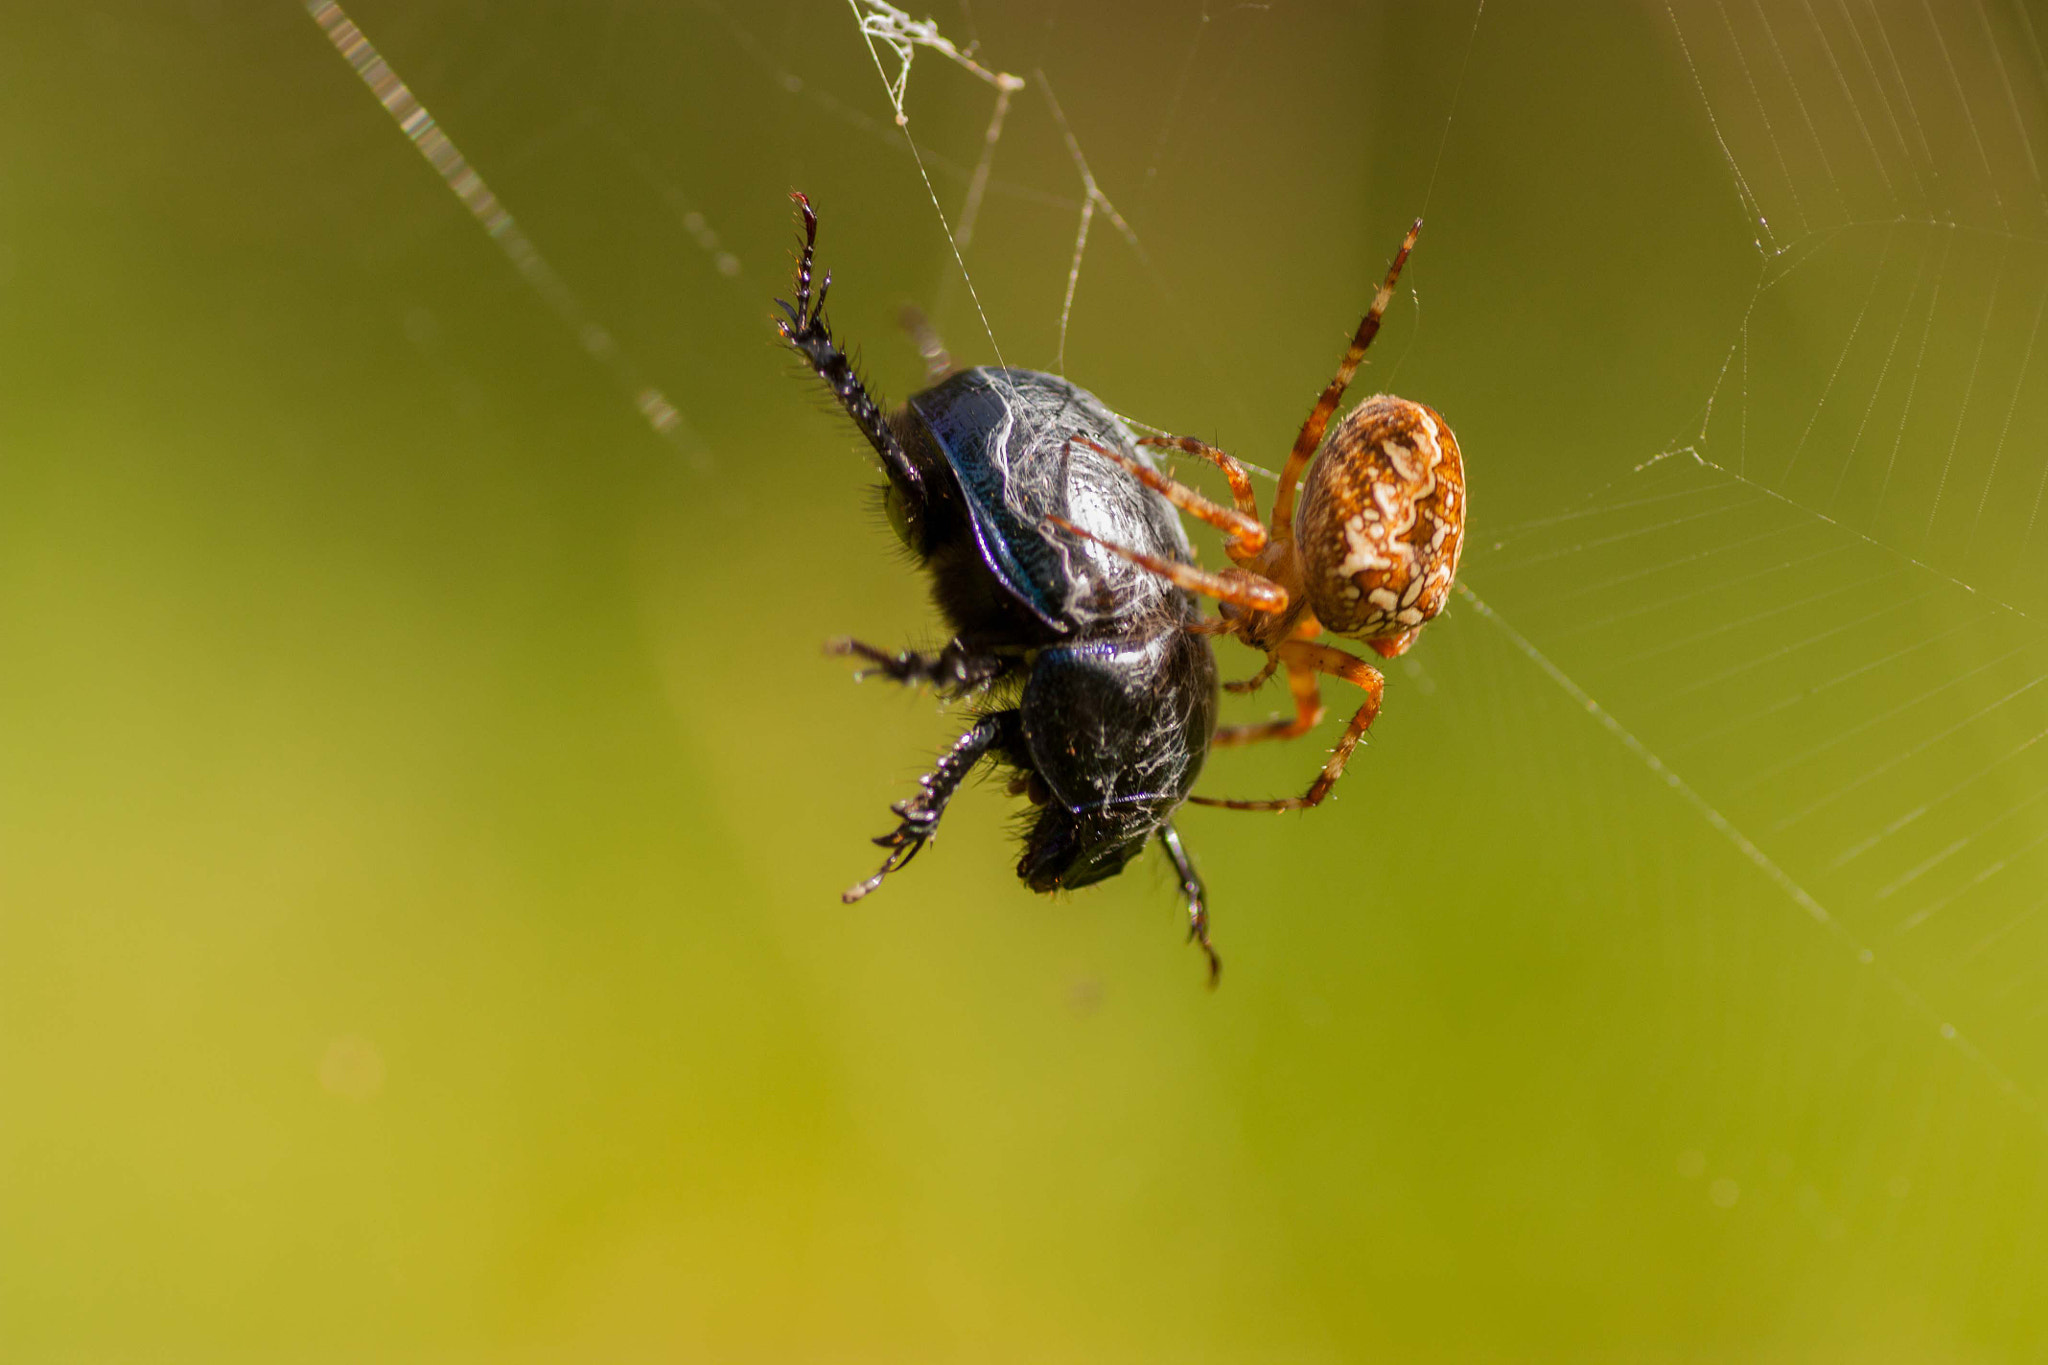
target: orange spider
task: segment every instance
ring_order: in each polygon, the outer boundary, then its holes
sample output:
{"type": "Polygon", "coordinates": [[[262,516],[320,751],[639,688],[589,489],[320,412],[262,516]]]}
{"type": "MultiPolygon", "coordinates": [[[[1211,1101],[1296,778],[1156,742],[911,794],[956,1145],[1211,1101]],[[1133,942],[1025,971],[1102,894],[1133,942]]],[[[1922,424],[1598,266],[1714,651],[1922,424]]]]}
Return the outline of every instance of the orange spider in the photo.
{"type": "Polygon", "coordinates": [[[1324,630],[1363,642],[1385,659],[1397,658],[1446,604],[1462,549],[1466,503],[1463,463],[1454,435],[1438,413],[1424,405],[1383,393],[1367,398],[1330,428],[1330,420],[1373,339],[1422,224],[1419,218],[1406,236],[1336,372],[1300,430],[1279,477],[1270,523],[1261,522],[1247,471],[1230,454],[1187,436],[1145,438],[1139,444],[1184,452],[1216,464],[1232,487],[1235,510],[1083,436],[1074,439],[1117,463],[1176,506],[1223,531],[1233,568],[1213,573],[1108,542],[1062,519],[1052,519],[1067,533],[1089,539],[1193,593],[1218,599],[1220,613],[1189,628],[1234,637],[1268,656],[1256,677],[1224,686],[1235,692],[1254,692],[1284,665],[1296,708],[1294,718],[1220,728],[1212,741],[1219,746],[1301,736],[1324,716],[1317,679],[1325,673],[1359,686],[1367,695],[1320,773],[1303,796],[1264,800],[1233,800],[1192,796],[1197,803],[1247,811],[1314,808],[1328,795],[1379,709],[1385,680],[1379,671],[1347,651],[1313,641],[1324,630]]]}

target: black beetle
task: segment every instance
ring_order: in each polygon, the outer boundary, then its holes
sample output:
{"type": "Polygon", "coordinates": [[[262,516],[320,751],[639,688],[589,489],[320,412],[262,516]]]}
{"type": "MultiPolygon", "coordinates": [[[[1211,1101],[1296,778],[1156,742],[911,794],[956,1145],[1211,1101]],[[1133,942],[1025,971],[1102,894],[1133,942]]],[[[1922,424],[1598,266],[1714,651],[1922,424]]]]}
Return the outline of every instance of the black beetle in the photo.
{"type": "Polygon", "coordinates": [[[954,372],[885,415],[831,335],[823,312],[830,273],[811,294],[817,215],[798,193],[804,229],[794,304],[781,300],[780,334],[827,384],[879,457],[888,482],[882,494],[892,527],[931,577],[935,601],[955,635],[938,653],[888,652],[847,640],[832,647],[867,660],[875,674],[977,699],[974,723],[921,781],[918,794],[893,806],[900,824],[875,841],[889,851],[879,871],[844,894],[856,901],[909,861],[934,834],[949,799],[979,761],[991,757],[1013,771],[1012,789],[1035,803],[1017,873],[1036,892],[1076,889],[1115,875],[1154,838],[1166,849],[1188,901],[1190,935],[1207,953],[1212,985],[1221,966],[1208,937],[1203,887],[1170,819],[1190,792],[1210,747],[1219,705],[1218,669],[1195,602],[1187,592],[1129,560],[1128,550],[1185,565],[1193,559],[1174,508],[1096,446],[1153,467],[1124,425],[1093,396],[1059,377],[1027,370],[979,368],[954,372]],[[1127,552],[1055,529],[1054,522],[1084,531],[1127,552]]]}

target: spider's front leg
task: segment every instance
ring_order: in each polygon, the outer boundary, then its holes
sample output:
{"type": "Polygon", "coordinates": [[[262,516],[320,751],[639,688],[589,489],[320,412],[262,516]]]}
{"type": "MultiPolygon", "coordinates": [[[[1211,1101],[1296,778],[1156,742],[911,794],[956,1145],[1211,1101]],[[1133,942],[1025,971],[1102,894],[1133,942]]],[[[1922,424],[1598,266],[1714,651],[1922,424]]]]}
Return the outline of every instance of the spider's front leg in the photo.
{"type": "Polygon", "coordinates": [[[1257,516],[1250,483],[1242,468],[1226,453],[1189,438],[1148,438],[1139,444],[1180,450],[1212,460],[1230,476],[1237,502],[1236,509],[1224,508],[1197,491],[1091,439],[1077,436],[1073,441],[1118,464],[1145,486],[1164,497],[1173,505],[1226,533],[1226,551],[1234,562],[1241,565],[1253,561],[1268,543],[1268,532],[1257,516]]]}
{"type": "Polygon", "coordinates": [[[1236,510],[1255,521],[1259,520],[1256,498],[1248,473],[1243,464],[1222,450],[1198,439],[1184,436],[1152,436],[1138,439],[1137,445],[1149,448],[1174,450],[1200,458],[1214,465],[1224,474],[1232,489],[1236,510]]]}
{"type": "Polygon", "coordinates": [[[1004,677],[1019,665],[1019,659],[980,648],[956,637],[934,655],[908,650],[892,652],[847,637],[828,641],[825,647],[827,654],[856,657],[872,665],[855,673],[858,680],[876,675],[904,685],[922,684],[931,687],[943,697],[956,698],[975,692],[1004,677]]]}
{"type": "MultiPolygon", "coordinates": [[[[1061,517],[1047,517],[1049,523],[1072,535],[1093,542],[1120,557],[1170,581],[1184,590],[1252,611],[1278,615],[1287,611],[1291,599],[1285,588],[1264,577],[1239,568],[1215,573],[1120,545],[1084,529],[1061,517]]],[[[1238,628],[1231,622],[1209,627],[1211,633],[1237,633],[1238,628]]]]}
{"type": "Polygon", "coordinates": [[[1015,747],[1020,739],[1018,710],[1004,710],[981,717],[936,764],[933,771],[920,778],[918,795],[892,805],[892,810],[899,818],[899,825],[888,834],[875,838],[873,842],[889,851],[877,873],[843,893],[842,902],[852,904],[875,890],[887,875],[908,864],[935,833],[948,802],[977,763],[994,749],[1015,747]]]}

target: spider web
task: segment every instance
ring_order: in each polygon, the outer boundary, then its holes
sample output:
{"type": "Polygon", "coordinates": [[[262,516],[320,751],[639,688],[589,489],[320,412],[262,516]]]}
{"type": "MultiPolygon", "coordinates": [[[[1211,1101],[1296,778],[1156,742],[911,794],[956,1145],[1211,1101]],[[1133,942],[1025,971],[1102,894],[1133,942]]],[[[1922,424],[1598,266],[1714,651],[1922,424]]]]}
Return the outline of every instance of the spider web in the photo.
{"type": "MultiPolygon", "coordinates": [[[[1765,883],[1741,894],[1806,923],[1822,955],[1799,967],[1869,976],[1893,1017],[1943,1054],[1935,1084],[1983,1081],[2039,1144],[2048,1065],[2048,357],[2036,353],[2048,300],[2048,61],[2023,6],[1831,0],[1777,6],[1717,0],[1650,7],[1656,85],[1682,99],[1717,181],[1703,194],[1732,289],[1684,322],[1701,356],[1689,388],[1649,405],[1656,432],[1610,427],[1583,405],[1481,447],[1461,423],[1480,496],[1459,607],[1396,679],[1496,738],[1503,768],[1537,791],[1554,760],[1579,766],[1585,781],[1533,817],[1561,841],[1605,845],[1632,896],[1691,904],[1610,811],[1663,788],[1673,848],[1701,837],[1765,883]],[[1567,474],[1488,497],[1489,462],[1538,461],[1561,443],[1580,452],[1567,474]],[[1529,740],[1576,713],[1586,718],[1583,740],[1529,740]]],[[[750,324],[787,269],[777,176],[798,174],[818,202],[857,203],[860,182],[833,169],[831,148],[861,147],[861,167],[895,164],[891,239],[834,212],[828,258],[875,296],[924,298],[956,341],[978,327],[996,358],[1070,374],[1132,409],[1139,430],[1197,429],[1258,458],[1265,388],[1310,394],[1336,350],[1319,336],[1271,362],[1233,347],[1209,323],[1230,283],[1189,265],[1173,224],[1196,204],[1219,91],[1272,16],[1266,6],[1207,6],[1148,28],[1155,118],[1141,128],[1089,121],[1063,59],[1074,20],[1006,26],[1010,47],[983,47],[970,5],[932,20],[871,0],[770,18],[706,3],[674,22],[662,52],[714,48],[759,81],[749,119],[781,123],[791,155],[765,175],[671,152],[633,106],[633,89],[562,96],[551,125],[504,142],[527,156],[566,126],[596,175],[637,183],[700,274],[684,329],[705,337],[750,324]],[[1164,358],[1115,369],[1141,341],[1164,358]]],[[[549,242],[485,188],[491,163],[432,119],[433,96],[411,89],[340,5],[308,0],[313,19],[529,285],[665,439],[687,439],[712,471],[741,458],[743,429],[682,382],[651,385],[653,329],[605,325],[627,291],[600,269],[558,270],[549,242]]],[[[1485,176],[1460,108],[1467,67],[1513,20],[1473,4],[1447,18],[1401,184],[1430,211],[1485,176]]],[[[1421,396],[1436,332],[1423,300],[1453,290],[1425,242],[1368,384],[1421,396]]],[[[1837,1233],[1860,1200],[1959,1164],[1919,1120],[1912,1153],[1800,1192],[1800,1212],[1837,1233]]],[[[1716,1134],[1675,1160],[1723,1208],[1786,1146],[1798,1119],[1716,1134]]],[[[1345,298],[1365,298],[1394,236],[1344,223],[1345,298]]],[[[1751,960],[1777,938],[1708,904],[1699,929],[1726,959],[1751,960]]],[[[1842,1020],[1804,1018],[1803,1057],[1835,1058],[1842,1020]]],[[[887,324],[841,289],[841,332],[878,338],[887,324]]],[[[495,49],[489,32],[462,29],[414,43],[429,52],[495,49]]],[[[1243,79],[1272,96],[1281,79],[1262,69],[1243,79]]]]}
{"type": "Polygon", "coordinates": [[[1576,507],[1495,530],[1474,576],[1555,665],[1625,721],[1634,740],[1812,915],[1830,926],[1949,1040],[2036,1114],[2048,1075],[2035,995],[2048,960],[2048,755],[2038,743],[2048,732],[2048,551],[2039,518],[2048,465],[2039,440],[2048,416],[2032,349],[2048,290],[2038,74],[2024,11],[1838,3],[1789,10],[1719,5],[1665,10],[1670,36],[1728,172],[1733,209],[1753,241],[1758,278],[1693,428],[1576,507]]]}

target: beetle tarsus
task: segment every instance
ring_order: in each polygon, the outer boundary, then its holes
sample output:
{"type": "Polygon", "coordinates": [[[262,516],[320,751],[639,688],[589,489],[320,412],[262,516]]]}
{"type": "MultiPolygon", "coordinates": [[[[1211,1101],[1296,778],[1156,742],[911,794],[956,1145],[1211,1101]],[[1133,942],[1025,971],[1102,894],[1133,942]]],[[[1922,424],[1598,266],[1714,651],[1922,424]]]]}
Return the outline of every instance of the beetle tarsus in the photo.
{"type": "Polygon", "coordinates": [[[1205,888],[1173,825],[1169,821],[1160,828],[1158,837],[1172,864],[1188,905],[1189,927],[1188,940],[1199,945],[1207,958],[1209,988],[1214,990],[1220,982],[1221,960],[1209,937],[1205,888]]]}
{"type": "Polygon", "coordinates": [[[923,475],[909,459],[877,400],[865,386],[854,365],[834,339],[824,312],[832,274],[826,270],[814,295],[812,291],[818,219],[805,194],[793,190],[791,198],[799,205],[804,225],[796,277],[795,302],[775,300],[785,317],[773,321],[781,337],[808,362],[875,450],[890,480],[911,493],[922,489],[923,475]]]}
{"type": "Polygon", "coordinates": [[[932,771],[919,779],[919,793],[890,807],[900,820],[894,830],[872,841],[889,851],[880,868],[870,877],[841,894],[843,903],[852,904],[874,891],[889,874],[908,864],[935,834],[948,802],[977,763],[1009,737],[1017,712],[1004,711],[981,717],[939,760],[932,771]]]}
{"type": "Polygon", "coordinates": [[[934,808],[925,802],[931,780],[929,776],[923,780],[928,790],[918,798],[892,804],[892,809],[901,819],[897,829],[886,835],[876,837],[872,842],[889,850],[881,867],[871,876],[842,894],[842,903],[853,904],[879,887],[886,876],[911,862],[936,831],[943,808],[943,800],[934,808]]]}
{"type": "Polygon", "coordinates": [[[907,650],[892,652],[843,636],[826,642],[827,654],[856,657],[873,665],[855,672],[857,681],[878,676],[903,685],[923,684],[932,687],[944,697],[957,698],[979,690],[1010,671],[1014,661],[975,648],[956,638],[934,655],[907,650]]]}

